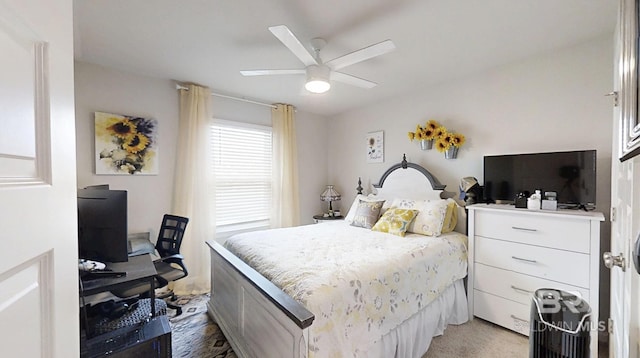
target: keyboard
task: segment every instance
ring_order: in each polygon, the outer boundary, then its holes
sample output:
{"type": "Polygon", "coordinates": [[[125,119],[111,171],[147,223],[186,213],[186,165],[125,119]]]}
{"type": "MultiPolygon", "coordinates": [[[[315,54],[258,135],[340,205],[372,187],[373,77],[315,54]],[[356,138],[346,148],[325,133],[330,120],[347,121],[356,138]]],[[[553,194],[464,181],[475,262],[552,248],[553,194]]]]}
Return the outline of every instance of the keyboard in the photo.
{"type": "Polygon", "coordinates": [[[97,270],[93,271],[80,271],[80,278],[84,281],[97,279],[104,278],[115,278],[122,277],[126,276],[126,272],[113,271],[105,270],[97,270]]]}

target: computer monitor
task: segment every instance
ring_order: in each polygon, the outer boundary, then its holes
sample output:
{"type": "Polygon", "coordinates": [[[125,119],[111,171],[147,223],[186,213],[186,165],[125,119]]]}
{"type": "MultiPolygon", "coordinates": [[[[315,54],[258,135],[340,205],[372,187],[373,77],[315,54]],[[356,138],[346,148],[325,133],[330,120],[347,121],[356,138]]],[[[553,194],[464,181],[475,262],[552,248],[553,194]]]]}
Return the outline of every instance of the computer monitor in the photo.
{"type": "Polygon", "coordinates": [[[121,190],[106,190],[89,188],[87,189],[78,189],[77,195],[78,211],[78,240],[79,258],[105,262],[128,262],[127,227],[127,191],[121,190]]]}

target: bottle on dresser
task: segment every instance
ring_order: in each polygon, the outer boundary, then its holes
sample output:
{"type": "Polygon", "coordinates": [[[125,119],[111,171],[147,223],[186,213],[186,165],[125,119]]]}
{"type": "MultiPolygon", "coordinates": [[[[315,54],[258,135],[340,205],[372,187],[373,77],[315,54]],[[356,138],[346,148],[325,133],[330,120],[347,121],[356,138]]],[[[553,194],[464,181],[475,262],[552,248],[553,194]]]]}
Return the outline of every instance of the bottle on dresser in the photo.
{"type": "Polygon", "coordinates": [[[534,194],[533,194],[528,198],[527,203],[527,208],[531,210],[540,210],[541,208],[541,191],[539,190],[535,190],[534,194]]]}

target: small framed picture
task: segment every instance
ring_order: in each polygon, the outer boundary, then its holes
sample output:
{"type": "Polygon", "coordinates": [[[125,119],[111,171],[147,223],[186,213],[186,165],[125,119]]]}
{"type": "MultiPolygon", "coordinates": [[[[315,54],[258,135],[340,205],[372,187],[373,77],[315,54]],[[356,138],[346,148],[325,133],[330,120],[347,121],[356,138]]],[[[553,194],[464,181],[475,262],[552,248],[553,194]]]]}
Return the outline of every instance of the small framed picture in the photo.
{"type": "Polygon", "coordinates": [[[382,131],[368,133],[366,138],[367,156],[367,163],[380,163],[384,162],[384,132],[382,131]]]}

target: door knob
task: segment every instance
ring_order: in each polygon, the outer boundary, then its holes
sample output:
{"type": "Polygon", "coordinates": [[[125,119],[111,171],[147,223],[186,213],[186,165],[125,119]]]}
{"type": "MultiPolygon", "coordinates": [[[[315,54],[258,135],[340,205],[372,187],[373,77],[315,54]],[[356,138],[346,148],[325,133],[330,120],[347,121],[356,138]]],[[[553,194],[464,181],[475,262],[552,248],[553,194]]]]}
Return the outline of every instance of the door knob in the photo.
{"type": "Polygon", "coordinates": [[[619,266],[624,271],[626,270],[625,259],[622,253],[619,254],[621,255],[615,256],[610,253],[612,252],[605,252],[603,255],[604,266],[610,269],[614,266],[619,266]]]}

